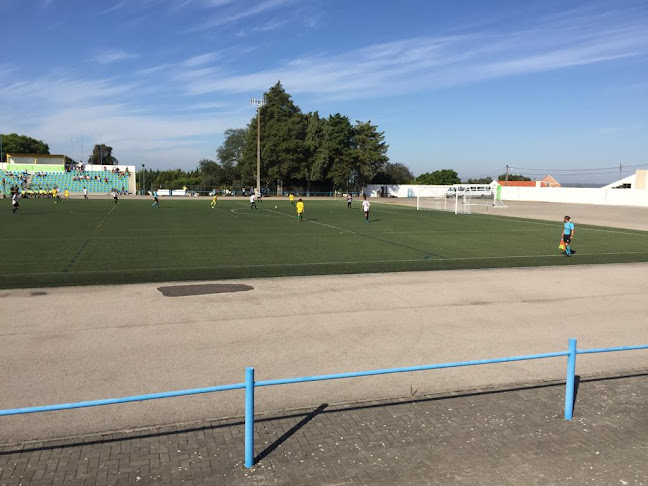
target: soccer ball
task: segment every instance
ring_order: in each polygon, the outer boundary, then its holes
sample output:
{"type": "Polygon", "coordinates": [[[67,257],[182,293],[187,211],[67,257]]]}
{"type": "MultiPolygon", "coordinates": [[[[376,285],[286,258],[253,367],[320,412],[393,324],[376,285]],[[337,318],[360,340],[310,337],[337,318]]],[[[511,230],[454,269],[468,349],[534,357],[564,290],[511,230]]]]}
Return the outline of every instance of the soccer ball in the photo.
{"type": "Polygon", "coordinates": [[[275,206],[275,209],[279,208],[277,207],[279,206],[275,206]]]}

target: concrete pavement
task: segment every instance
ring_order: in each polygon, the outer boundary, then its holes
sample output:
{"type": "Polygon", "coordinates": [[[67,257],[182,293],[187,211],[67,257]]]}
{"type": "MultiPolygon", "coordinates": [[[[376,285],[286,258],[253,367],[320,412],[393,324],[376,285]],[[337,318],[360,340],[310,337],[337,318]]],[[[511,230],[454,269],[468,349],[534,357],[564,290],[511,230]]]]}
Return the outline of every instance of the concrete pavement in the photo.
{"type": "MultiPolygon", "coordinates": [[[[89,287],[0,291],[0,367],[3,386],[0,409],[132,395],[241,382],[246,366],[256,366],[257,380],[516,355],[565,350],[569,336],[579,338],[579,348],[648,344],[648,316],[646,306],[648,264],[584,266],[262,279],[237,282],[255,287],[252,291],[183,297],[164,297],[153,284],[106,287],[89,287]]],[[[565,377],[565,359],[554,359],[427,372],[266,388],[257,392],[258,411],[282,410],[328,403],[406,396],[413,390],[428,393],[565,377]]],[[[230,392],[82,410],[1,418],[0,444],[242,415],[243,392],[230,392]]],[[[587,374],[648,368],[648,353],[579,356],[578,370],[587,374]]]]}

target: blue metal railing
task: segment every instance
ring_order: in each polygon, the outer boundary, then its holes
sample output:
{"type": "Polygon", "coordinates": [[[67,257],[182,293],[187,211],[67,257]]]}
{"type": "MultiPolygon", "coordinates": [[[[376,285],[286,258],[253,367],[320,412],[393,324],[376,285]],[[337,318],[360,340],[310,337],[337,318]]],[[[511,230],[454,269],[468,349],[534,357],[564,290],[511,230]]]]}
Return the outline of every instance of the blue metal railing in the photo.
{"type": "Polygon", "coordinates": [[[254,367],[246,367],[245,382],[241,383],[150,394],[52,405],[0,410],[0,416],[4,416],[33,413],[65,410],[175,397],[240,389],[245,389],[245,466],[250,469],[254,464],[254,389],[258,387],[310,382],[419,371],[520,361],[551,358],[567,356],[568,360],[565,391],[564,418],[572,421],[574,404],[576,355],[648,349],[648,345],[627,346],[578,350],[576,339],[570,338],[567,351],[489,359],[384,369],[270,380],[254,381],[254,367]]]}

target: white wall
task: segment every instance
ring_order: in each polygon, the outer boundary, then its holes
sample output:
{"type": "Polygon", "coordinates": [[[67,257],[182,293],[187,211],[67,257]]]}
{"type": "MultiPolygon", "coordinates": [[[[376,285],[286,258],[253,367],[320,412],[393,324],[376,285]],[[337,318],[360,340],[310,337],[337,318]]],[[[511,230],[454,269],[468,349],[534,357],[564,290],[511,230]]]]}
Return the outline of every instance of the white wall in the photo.
{"type": "MultiPolygon", "coordinates": [[[[637,206],[648,207],[648,190],[587,188],[547,187],[526,187],[502,186],[501,190],[502,200],[507,201],[531,201],[604,205],[637,206]]],[[[379,192],[382,186],[386,189],[388,195],[403,198],[420,196],[425,197],[443,197],[450,186],[414,185],[368,185],[365,192],[369,197],[379,197],[379,192]]]]}
{"type": "Polygon", "coordinates": [[[39,163],[37,164],[50,165],[64,165],[64,156],[52,156],[42,157],[42,158],[37,155],[28,156],[19,154],[14,155],[10,156],[7,162],[9,164],[13,163],[18,164],[25,164],[29,165],[39,163]]]}
{"type": "Polygon", "coordinates": [[[564,187],[554,188],[543,188],[525,187],[503,186],[501,191],[502,199],[506,201],[531,201],[586,204],[607,205],[648,206],[648,191],[643,190],[623,189],[577,188],[568,188],[564,187]]]}
{"type": "Polygon", "coordinates": [[[386,191],[387,196],[393,196],[401,198],[414,197],[420,196],[427,197],[443,197],[450,186],[442,185],[409,185],[371,184],[366,187],[365,192],[368,197],[379,197],[381,188],[384,187],[386,191]]]}

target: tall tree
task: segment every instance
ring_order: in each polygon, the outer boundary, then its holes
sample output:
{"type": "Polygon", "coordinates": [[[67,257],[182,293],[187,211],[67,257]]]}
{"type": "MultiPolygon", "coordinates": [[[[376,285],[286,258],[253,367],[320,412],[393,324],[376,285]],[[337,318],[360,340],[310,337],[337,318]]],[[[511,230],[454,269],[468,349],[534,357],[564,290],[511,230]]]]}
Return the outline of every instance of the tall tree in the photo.
{"type": "Polygon", "coordinates": [[[203,159],[199,161],[199,168],[198,170],[200,175],[201,185],[207,187],[214,187],[224,184],[223,169],[217,162],[207,159],[203,159]]]}
{"type": "Polygon", "coordinates": [[[50,154],[48,144],[25,135],[19,135],[15,133],[10,134],[0,134],[2,138],[1,146],[2,148],[0,155],[0,162],[6,162],[6,154],[50,154]]]}
{"type": "Polygon", "coordinates": [[[357,181],[360,187],[365,187],[365,179],[369,179],[385,166],[389,159],[386,154],[389,146],[384,142],[384,132],[377,132],[377,125],[372,125],[370,121],[365,122],[357,121],[353,129],[353,137],[356,156],[356,161],[357,181]]]}
{"type": "Polygon", "coordinates": [[[401,163],[391,163],[387,162],[382,170],[376,173],[376,175],[371,179],[371,183],[376,184],[406,184],[410,183],[415,179],[408,167],[401,163]]]}
{"type": "Polygon", "coordinates": [[[229,186],[242,183],[241,178],[241,165],[245,149],[248,129],[246,128],[239,128],[237,129],[228,129],[224,131],[225,138],[223,144],[217,149],[217,155],[220,162],[222,184],[229,186]]]}
{"type": "Polygon", "coordinates": [[[354,182],[354,170],[356,166],[353,138],[354,133],[349,118],[338,113],[334,115],[330,115],[326,124],[324,149],[326,154],[327,162],[329,169],[328,177],[338,186],[344,189],[350,189],[354,182]]]}
{"type": "MultiPolygon", "coordinates": [[[[264,95],[265,105],[257,111],[260,116],[261,136],[261,177],[264,184],[269,184],[281,180],[285,183],[290,182],[299,177],[300,166],[305,156],[305,150],[304,141],[307,123],[299,108],[293,102],[290,96],[283,88],[279,81],[264,95]]],[[[246,176],[253,167],[256,179],[257,116],[249,124],[243,156],[242,170],[246,176]]]]}
{"type": "Polygon", "coordinates": [[[449,169],[441,169],[443,170],[438,170],[431,173],[425,173],[420,175],[416,178],[416,182],[420,184],[431,185],[448,185],[457,184],[461,182],[456,171],[449,169]]]}
{"type": "Polygon", "coordinates": [[[92,155],[88,159],[88,164],[101,165],[117,165],[118,161],[112,154],[113,148],[104,144],[96,144],[93,149],[92,155]]]}
{"type": "Polygon", "coordinates": [[[301,176],[306,180],[307,192],[310,192],[311,184],[314,181],[323,183],[328,180],[328,174],[330,166],[326,148],[326,134],[327,120],[324,118],[320,118],[318,111],[305,115],[306,119],[305,148],[305,161],[302,165],[302,171],[301,176]]]}
{"type": "Polygon", "coordinates": [[[199,186],[201,181],[199,171],[184,172],[180,169],[173,169],[175,170],[160,171],[153,181],[153,187],[178,188],[185,186],[190,187],[195,187],[199,186]]]}

